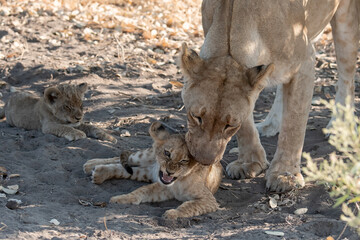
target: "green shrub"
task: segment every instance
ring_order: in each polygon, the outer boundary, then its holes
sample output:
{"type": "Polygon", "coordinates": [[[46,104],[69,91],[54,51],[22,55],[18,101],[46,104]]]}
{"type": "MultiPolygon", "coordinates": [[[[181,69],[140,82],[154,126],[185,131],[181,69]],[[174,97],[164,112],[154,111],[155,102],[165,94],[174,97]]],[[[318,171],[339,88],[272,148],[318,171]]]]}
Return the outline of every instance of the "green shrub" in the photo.
{"type": "Polygon", "coordinates": [[[334,153],[330,155],[329,161],[324,161],[318,166],[312,159],[308,153],[302,154],[307,161],[307,166],[303,168],[303,172],[307,175],[306,181],[315,181],[319,184],[325,184],[329,186],[331,196],[337,199],[334,207],[338,206],[342,204],[343,215],[341,217],[342,220],[347,222],[348,225],[355,228],[360,236],[360,215],[359,211],[360,195],[360,120],[354,114],[354,109],[350,103],[350,98],[348,98],[345,106],[339,104],[335,105],[333,100],[329,102],[323,101],[322,103],[327,107],[331,109],[333,114],[336,118],[332,123],[331,129],[324,129],[324,133],[329,135],[329,143],[336,148],[337,151],[341,153],[341,158],[334,153]],[[353,203],[356,208],[353,212],[348,206],[353,203]]]}

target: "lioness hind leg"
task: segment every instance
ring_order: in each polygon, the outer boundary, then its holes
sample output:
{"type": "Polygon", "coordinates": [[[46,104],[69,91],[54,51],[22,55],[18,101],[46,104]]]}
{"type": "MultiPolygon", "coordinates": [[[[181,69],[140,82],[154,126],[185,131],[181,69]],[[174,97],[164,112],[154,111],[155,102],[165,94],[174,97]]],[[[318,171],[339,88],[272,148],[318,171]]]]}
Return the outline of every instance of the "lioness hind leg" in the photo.
{"type": "Polygon", "coordinates": [[[282,102],[283,98],[282,88],[284,87],[282,85],[278,85],[275,99],[270,111],[266,117],[264,121],[256,124],[256,127],[258,131],[261,136],[269,137],[274,136],[280,131],[282,116],[283,106],[282,102]]]}
{"type": "Polygon", "coordinates": [[[268,168],[269,164],[267,160],[265,151],[260,142],[259,136],[254,124],[253,119],[252,113],[244,123],[236,135],[238,143],[239,151],[238,160],[235,161],[228,164],[226,168],[227,174],[232,178],[252,178],[258,175],[268,168]]]}
{"type": "MultiPolygon", "coordinates": [[[[351,97],[351,104],[354,104],[354,93],[355,87],[354,82],[354,78],[356,70],[356,61],[358,53],[359,41],[359,23],[357,10],[356,1],[341,1],[337,10],[331,22],[333,36],[334,40],[337,63],[338,77],[337,90],[335,100],[338,103],[345,105],[345,101],[348,95],[351,97]]],[[[332,121],[336,120],[332,118],[326,128],[332,127],[332,121]]],[[[360,12],[360,5],[358,9],[360,12]]]]}
{"type": "Polygon", "coordinates": [[[120,159],[119,157],[116,157],[112,158],[99,158],[88,160],[83,166],[83,170],[86,174],[90,175],[95,167],[95,166],[100,165],[111,164],[120,163],[120,159]]]}

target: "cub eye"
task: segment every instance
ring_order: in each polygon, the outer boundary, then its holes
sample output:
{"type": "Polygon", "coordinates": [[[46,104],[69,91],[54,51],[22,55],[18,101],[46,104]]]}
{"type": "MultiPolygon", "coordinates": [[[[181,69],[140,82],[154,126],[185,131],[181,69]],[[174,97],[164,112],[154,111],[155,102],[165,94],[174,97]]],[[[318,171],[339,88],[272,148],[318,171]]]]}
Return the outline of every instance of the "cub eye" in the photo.
{"type": "Polygon", "coordinates": [[[169,158],[170,158],[171,154],[169,151],[165,150],[164,151],[164,155],[169,158]]]}
{"type": "Polygon", "coordinates": [[[65,110],[70,111],[71,111],[71,108],[68,106],[64,106],[65,110]]]}
{"type": "Polygon", "coordinates": [[[179,162],[179,163],[183,165],[185,165],[189,163],[189,160],[184,159],[179,162]]]}
{"type": "Polygon", "coordinates": [[[231,127],[229,124],[227,124],[224,129],[226,130],[227,129],[231,127]]]}

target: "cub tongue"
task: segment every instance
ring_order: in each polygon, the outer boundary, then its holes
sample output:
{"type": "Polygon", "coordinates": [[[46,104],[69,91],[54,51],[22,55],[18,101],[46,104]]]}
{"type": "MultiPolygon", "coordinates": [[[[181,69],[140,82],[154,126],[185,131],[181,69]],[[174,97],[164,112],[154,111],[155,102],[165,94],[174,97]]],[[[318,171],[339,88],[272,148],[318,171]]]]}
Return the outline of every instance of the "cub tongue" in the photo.
{"type": "Polygon", "coordinates": [[[174,178],[170,176],[163,172],[162,180],[164,180],[166,182],[171,182],[173,179],[174,178]]]}

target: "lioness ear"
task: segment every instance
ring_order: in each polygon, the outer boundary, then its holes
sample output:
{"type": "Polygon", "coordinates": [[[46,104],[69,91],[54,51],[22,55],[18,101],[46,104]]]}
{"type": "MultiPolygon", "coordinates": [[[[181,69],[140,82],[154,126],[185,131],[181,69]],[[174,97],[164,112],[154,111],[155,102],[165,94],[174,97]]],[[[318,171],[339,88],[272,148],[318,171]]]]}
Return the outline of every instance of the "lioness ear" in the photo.
{"type": "Polygon", "coordinates": [[[44,97],[45,101],[46,101],[51,104],[52,104],[60,97],[61,93],[57,88],[53,87],[50,87],[46,89],[44,93],[44,97]]]}
{"type": "Polygon", "coordinates": [[[87,91],[88,87],[87,83],[82,83],[78,85],[78,87],[81,93],[85,93],[87,91]]]}
{"type": "Polygon", "coordinates": [[[150,136],[156,141],[162,141],[166,139],[170,134],[169,133],[161,123],[162,122],[156,121],[152,123],[149,130],[150,136]]]}
{"type": "Polygon", "coordinates": [[[267,86],[267,77],[271,74],[274,69],[274,64],[270,64],[268,65],[261,65],[251,68],[246,71],[246,74],[248,78],[249,83],[253,88],[261,91],[261,90],[267,86]]]}
{"type": "Polygon", "coordinates": [[[181,68],[184,74],[189,75],[197,74],[203,64],[203,61],[195,51],[191,49],[189,49],[186,43],[183,43],[182,46],[180,58],[181,62],[181,68]]]}

